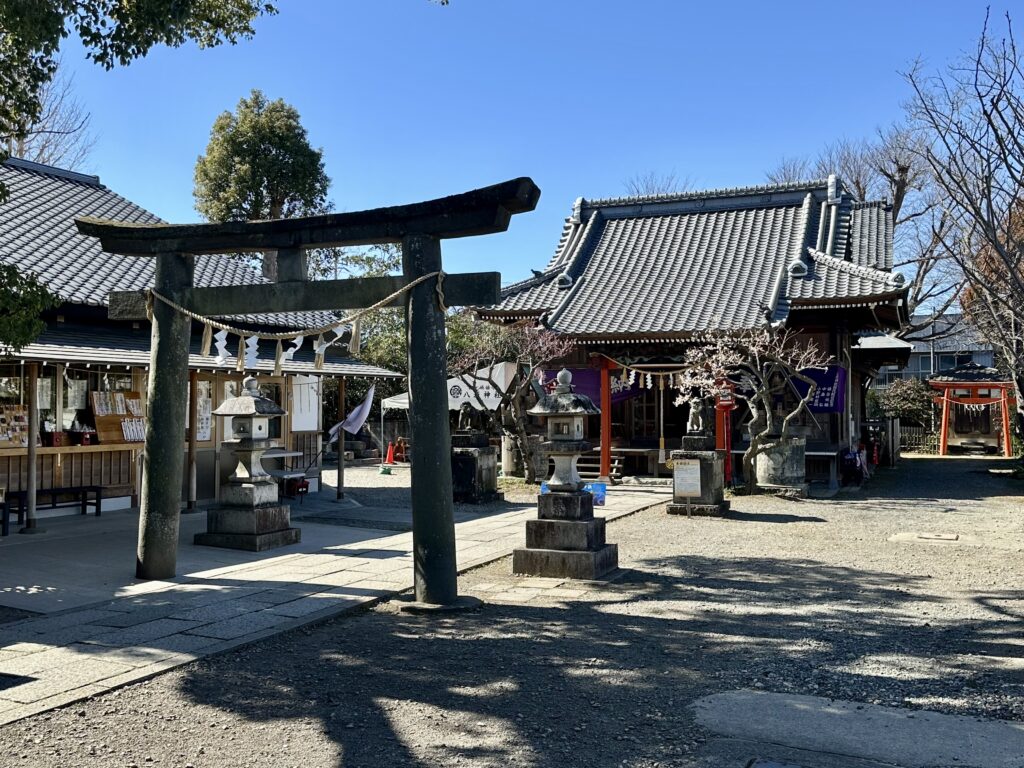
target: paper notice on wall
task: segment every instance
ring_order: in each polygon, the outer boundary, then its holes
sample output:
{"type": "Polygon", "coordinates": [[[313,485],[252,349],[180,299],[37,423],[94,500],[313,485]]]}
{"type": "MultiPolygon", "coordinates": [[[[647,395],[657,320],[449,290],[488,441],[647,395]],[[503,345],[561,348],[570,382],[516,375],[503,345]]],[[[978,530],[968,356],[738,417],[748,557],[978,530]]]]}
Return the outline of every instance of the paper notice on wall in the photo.
{"type": "Polygon", "coordinates": [[[197,422],[196,439],[199,441],[207,441],[211,439],[212,431],[212,401],[210,397],[204,397],[200,396],[197,400],[197,422]]]}
{"type": "Polygon", "coordinates": [[[42,410],[50,410],[53,406],[52,402],[53,394],[53,378],[41,378],[37,380],[37,399],[38,407],[42,410]]]}
{"type": "Polygon", "coordinates": [[[88,384],[88,380],[69,380],[67,383],[67,401],[65,405],[66,409],[82,410],[88,407],[87,402],[88,384]]]}

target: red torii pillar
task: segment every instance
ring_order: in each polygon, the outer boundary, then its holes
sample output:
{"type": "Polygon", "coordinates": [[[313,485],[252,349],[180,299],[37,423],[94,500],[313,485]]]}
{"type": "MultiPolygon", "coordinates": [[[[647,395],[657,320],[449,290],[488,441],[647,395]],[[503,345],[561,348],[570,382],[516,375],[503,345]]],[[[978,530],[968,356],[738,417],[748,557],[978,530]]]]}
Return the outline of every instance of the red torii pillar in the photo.
{"type": "Polygon", "coordinates": [[[948,447],[948,436],[949,414],[950,409],[949,386],[943,386],[941,428],[939,450],[939,455],[943,456],[947,455],[948,447]]]}
{"type": "Polygon", "coordinates": [[[1012,441],[1010,431],[1009,404],[1008,387],[1000,387],[1000,396],[1002,411],[1002,431],[1004,455],[1007,458],[1012,457],[1012,441]]]}

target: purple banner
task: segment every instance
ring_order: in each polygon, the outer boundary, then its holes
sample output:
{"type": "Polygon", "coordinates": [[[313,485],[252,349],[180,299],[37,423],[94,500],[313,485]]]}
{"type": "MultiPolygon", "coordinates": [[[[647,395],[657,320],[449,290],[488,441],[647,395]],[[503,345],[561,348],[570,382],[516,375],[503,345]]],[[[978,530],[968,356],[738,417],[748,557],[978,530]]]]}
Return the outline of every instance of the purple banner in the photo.
{"type": "MultiPolygon", "coordinates": [[[[817,387],[808,405],[810,411],[817,413],[840,413],[844,411],[845,405],[845,389],[847,372],[842,366],[833,365],[824,370],[818,369],[808,369],[801,371],[801,374],[815,381],[817,387]]],[[[793,380],[794,385],[801,397],[805,396],[808,390],[808,385],[799,380],[793,380]]]]}
{"type": "MultiPolygon", "coordinates": [[[[569,368],[575,392],[588,396],[600,408],[600,370],[592,368],[569,368]]],[[[641,395],[640,376],[638,373],[635,383],[631,385],[628,381],[622,383],[620,371],[611,371],[610,378],[612,403],[617,403],[641,395]]],[[[558,371],[554,370],[545,370],[544,387],[549,390],[554,384],[558,371]]]]}

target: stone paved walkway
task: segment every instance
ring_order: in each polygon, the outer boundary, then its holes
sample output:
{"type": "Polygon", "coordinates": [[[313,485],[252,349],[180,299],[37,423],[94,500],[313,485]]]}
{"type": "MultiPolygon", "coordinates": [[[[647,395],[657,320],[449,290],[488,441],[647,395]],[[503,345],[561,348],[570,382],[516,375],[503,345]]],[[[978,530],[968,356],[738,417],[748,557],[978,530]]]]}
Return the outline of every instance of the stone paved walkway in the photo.
{"type": "MultiPolygon", "coordinates": [[[[60,524],[54,522],[52,538],[10,537],[2,543],[0,570],[9,586],[30,563],[42,562],[61,569],[60,585],[18,588],[0,587],[0,604],[32,610],[34,597],[45,615],[0,625],[0,725],[135,682],[200,658],[362,606],[412,587],[411,533],[395,533],[302,522],[304,543],[283,553],[233,553],[182,544],[178,570],[186,574],[172,581],[117,584],[106,572],[121,571],[131,563],[131,549],[123,546],[136,517],[131,512],[75,521],[73,527],[91,525],[87,549],[77,537],[60,534],[60,524]],[[90,602],[85,598],[108,589],[112,598],[90,602]],[[77,550],[86,564],[78,571],[77,550]],[[63,603],[75,607],[53,611],[63,603]],[[91,582],[100,578],[101,589],[91,582]]],[[[456,524],[459,572],[504,556],[524,541],[524,521],[535,515],[535,507],[514,504],[511,511],[467,520],[456,524]]],[[[666,489],[613,490],[602,513],[611,520],[666,501],[666,489]]],[[[203,514],[189,516],[183,523],[183,541],[203,525],[203,514]]],[[[331,489],[303,505],[326,505],[334,495],[331,489]]]]}

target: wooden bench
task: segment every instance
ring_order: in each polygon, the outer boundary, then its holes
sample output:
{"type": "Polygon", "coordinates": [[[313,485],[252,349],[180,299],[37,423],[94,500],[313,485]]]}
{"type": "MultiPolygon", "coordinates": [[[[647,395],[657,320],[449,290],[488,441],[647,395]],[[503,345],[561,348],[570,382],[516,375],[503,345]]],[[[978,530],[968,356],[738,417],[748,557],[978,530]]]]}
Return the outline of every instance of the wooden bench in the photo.
{"type": "MultiPolygon", "coordinates": [[[[102,491],[99,485],[86,485],[36,489],[37,508],[41,505],[40,500],[49,496],[48,508],[54,508],[73,505],[80,506],[82,515],[87,514],[88,507],[92,506],[98,518],[102,513],[102,491]],[[60,496],[70,496],[70,499],[61,499],[60,496]]],[[[2,536],[8,536],[11,511],[16,511],[18,523],[23,525],[28,492],[23,491],[8,491],[5,496],[2,514],[2,536]]]]}

